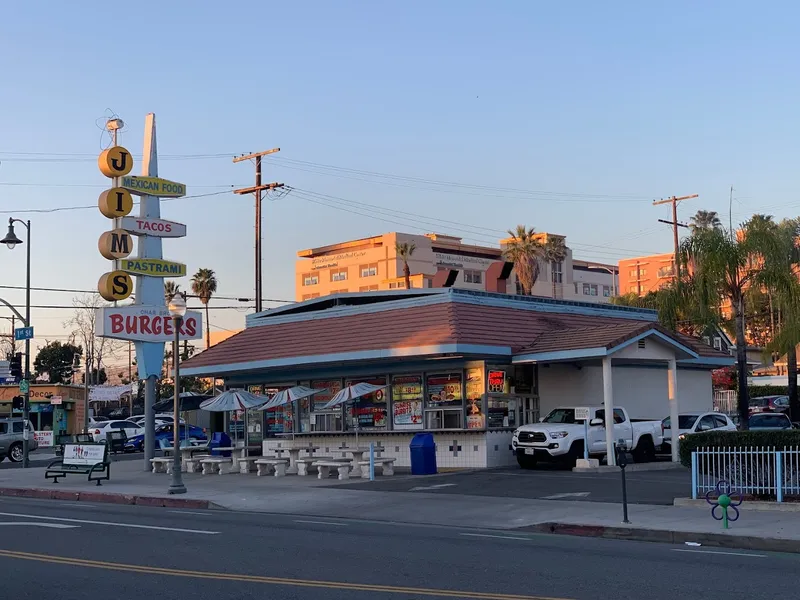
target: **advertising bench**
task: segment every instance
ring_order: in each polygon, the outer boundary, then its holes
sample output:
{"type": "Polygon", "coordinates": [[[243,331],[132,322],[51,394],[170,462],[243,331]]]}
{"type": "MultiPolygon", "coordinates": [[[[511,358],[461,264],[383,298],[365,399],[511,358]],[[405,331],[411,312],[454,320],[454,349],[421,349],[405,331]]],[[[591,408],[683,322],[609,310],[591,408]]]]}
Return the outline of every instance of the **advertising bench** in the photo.
{"type": "Polygon", "coordinates": [[[110,464],[108,454],[108,445],[101,443],[65,443],[63,447],[63,457],[48,464],[45,474],[45,479],[53,479],[53,483],[57,483],[59,478],[72,474],[88,474],[88,481],[95,481],[97,486],[101,485],[100,480],[110,480],[110,464]]]}

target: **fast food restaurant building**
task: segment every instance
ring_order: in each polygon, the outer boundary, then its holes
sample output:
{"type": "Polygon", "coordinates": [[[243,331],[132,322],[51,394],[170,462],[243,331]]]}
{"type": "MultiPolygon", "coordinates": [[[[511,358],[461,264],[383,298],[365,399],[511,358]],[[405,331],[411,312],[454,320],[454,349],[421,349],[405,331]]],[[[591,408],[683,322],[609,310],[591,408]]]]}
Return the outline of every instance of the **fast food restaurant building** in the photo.
{"type": "MultiPolygon", "coordinates": [[[[732,363],[732,358],[696,340],[660,327],[653,310],[447,288],[336,294],[247,316],[246,329],[183,363],[182,375],[222,378],[227,387],[243,387],[265,394],[300,384],[324,391],[277,411],[247,411],[248,443],[272,444],[289,432],[317,444],[327,456],[343,444],[354,444],[357,425],[360,445],[375,441],[384,456],[395,456],[399,466],[410,465],[409,443],[414,434],[426,430],[434,434],[439,467],[491,467],[515,463],[510,443],[515,427],[536,421],[557,406],[609,405],[626,407],[632,418],[661,419],[669,415],[668,378],[677,379],[675,399],[680,411],[712,410],[712,370],[732,363]],[[343,409],[321,410],[341,387],[358,382],[367,382],[387,387],[343,409]]],[[[230,431],[241,439],[244,429],[242,414],[228,422],[230,431]]]]}

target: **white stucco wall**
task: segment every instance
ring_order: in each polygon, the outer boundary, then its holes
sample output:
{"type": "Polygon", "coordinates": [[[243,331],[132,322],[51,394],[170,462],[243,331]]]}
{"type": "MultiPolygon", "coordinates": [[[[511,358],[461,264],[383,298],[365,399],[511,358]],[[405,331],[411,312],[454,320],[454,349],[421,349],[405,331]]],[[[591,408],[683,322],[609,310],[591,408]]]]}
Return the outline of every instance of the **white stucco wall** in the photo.
{"type": "MultiPolygon", "coordinates": [[[[662,419],[669,414],[667,390],[667,369],[654,367],[613,366],[614,405],[626,408],[633,419],[662,419]]],[[[557,406],[601,405],[603,401],[602,368],[598,367],[584,367],[580,370],[571,365],[554,364],[547,367],[539,366],[540,416],[544,415],[557,406]]],[[[680,412],[712,411],[713,390],[710,370],[678,369],[678,399],[680,412]]]]}

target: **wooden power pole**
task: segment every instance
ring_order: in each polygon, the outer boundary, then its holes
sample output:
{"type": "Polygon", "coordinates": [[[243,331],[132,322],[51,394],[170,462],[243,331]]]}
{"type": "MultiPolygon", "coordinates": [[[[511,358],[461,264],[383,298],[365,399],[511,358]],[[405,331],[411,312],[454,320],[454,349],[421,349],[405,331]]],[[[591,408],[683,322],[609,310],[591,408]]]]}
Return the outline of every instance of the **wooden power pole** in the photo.
{"type": "Polygon", "coordinates": [[[280,147],[265,151],[232,158],[234,163],[246,160],[255,159],[255,186],[234,190],[234,193],[239,195],[253,193],[255,197],[255,309],[257,313],[262,311],[262,301],[263,297],[262,290],[262,191],[267,191],[283,187],[283,183],[276,183],[262,184],[262,156],[280,152],[280,147]]]}
{"type": "Polygon", "coordinates": [[[680,280],[679,247],[679,240],[678,227],[688,228],[687,224],[679,223],[677,217],[677,206],[680,201],[691,199],[699,197],[698,193],[680,197],[673,196],[668,198],[653,201],[653,206],[664,204],[671,203],[672,207],[672,221],[668,221],[659,219],[660,222],[672,225],[673,229],[674,257],[673,261],[674,265],[676,282],[680,280]]]}

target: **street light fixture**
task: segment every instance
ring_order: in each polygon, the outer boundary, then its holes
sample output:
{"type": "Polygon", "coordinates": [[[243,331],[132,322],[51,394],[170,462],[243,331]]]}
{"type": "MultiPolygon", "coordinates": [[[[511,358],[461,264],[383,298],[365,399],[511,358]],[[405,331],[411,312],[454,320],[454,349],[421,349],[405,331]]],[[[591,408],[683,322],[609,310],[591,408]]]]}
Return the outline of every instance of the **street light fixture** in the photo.
{"type": "Polygon", "coordinates": [[[180,327],[187,310],[186,301],[180,293],[176,293],[169,302],[168,309],[172,318],[174,331],[173,348],[174,376],[173,439],[173,455],[172,482],[168,490],[168,494],[183,494],[187,491],[182,479],[180,452],[180,377],[179,368],[180,358],[179,353],[180,327]]]}
{"type": "MultiPolygon", "coordinates": [[[[31,324],[30,306],[31,278],[31,230],[30,221],[23,221],[19,219],[9,218],[8,232],[0,242],[6,244],[10,251],[23,242],[15,233],[14,224],[18,223],[26,227],[28,242],[26,250],[26,301],[25,326],[30,328],[31,324]]],[[[28,424],[30,417],[30,339],[26,335],[25,344],[25,357],[24,380],[28,387],[24,393],[23,416],[24,421],[23,432],[23,457],[22,468],[29,468],[29,441],[30,435],[28,424]]]]}

